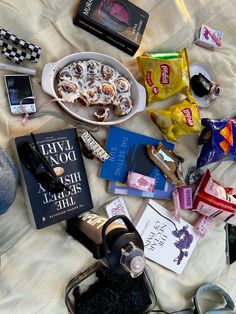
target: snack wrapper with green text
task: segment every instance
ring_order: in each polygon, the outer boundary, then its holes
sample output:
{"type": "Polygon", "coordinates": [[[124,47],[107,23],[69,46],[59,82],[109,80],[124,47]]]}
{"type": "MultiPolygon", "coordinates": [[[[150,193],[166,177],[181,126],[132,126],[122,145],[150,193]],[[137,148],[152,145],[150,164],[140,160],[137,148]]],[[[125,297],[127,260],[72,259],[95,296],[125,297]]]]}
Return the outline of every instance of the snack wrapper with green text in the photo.
{"type": "Polygon", "coordinates": [[[181,93],[186,95],[189,91],[190,82],[189,75],[189,69],[186,48],[178,52],[166,53],[161,53],[155,52],[145,53],[141,56],[137,56],[137,61],[141,72],[144,78],[144,83],[147,93],[148,104],[158,100],[162,100],[170,97],[176,94],[181,93]]]}

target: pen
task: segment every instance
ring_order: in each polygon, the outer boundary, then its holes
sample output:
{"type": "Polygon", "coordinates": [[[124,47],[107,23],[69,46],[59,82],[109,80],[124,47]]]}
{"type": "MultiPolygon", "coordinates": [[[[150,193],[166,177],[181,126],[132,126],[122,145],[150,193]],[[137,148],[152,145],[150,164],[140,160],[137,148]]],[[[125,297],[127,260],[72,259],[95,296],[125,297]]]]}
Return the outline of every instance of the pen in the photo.
{"type": "Polygon", "coordinates": [[[20,66],[13,65],[4,63],[0,63],[0,69],[12,71],[19,73],[29,74],[30,75],[34,75],[36,74],[36,70],[34,69],[29,68],[20,66]]]}

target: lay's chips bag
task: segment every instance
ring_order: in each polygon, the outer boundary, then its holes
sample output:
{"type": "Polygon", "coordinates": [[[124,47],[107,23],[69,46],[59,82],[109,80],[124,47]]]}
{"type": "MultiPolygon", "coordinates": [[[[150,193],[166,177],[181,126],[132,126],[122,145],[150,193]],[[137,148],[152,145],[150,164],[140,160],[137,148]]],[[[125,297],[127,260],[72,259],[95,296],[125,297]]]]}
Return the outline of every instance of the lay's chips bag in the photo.
{"type": "Polygon", "coordinates": [[[187,94],[189,90],[190,83],[189,74],[189,70],[187,54],[186,49],[184,49],[179,52],[165,53],[150,52],[137,57],[139,68],[142,73],[144,78],[144,82],[147,93],[147,99],[149,104],[155,101],[165,99],[179,93],[187,94]]]}
{"type": "Polygon", "coordinates": [[[169,140],[176,141],[178,136],[189,134],[195,132],[199,133],[202,129],[200,114],[198,109],[198,105],[194,98],[190,95],[185,99],[167,108],[163,109],[154,109],[146,110],[152,120],[166,136],[169,140]]]}

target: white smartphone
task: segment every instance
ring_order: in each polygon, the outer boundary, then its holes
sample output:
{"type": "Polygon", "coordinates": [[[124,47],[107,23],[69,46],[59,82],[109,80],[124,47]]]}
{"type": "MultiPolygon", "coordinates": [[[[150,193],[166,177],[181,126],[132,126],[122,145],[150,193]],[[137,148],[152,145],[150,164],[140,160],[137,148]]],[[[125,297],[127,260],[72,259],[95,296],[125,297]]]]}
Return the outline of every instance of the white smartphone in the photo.
{"type": "Polygon", "coordinates": [[[29,75],[25,75],[21,74],[17,75],[16,74],[12,75],[6,75],[4,76],[8,97],[11,113],[14,115],[20,115],[25,112],[29,113],[33,113],[36,112],[36,106],[32,88],[31,80],[29,75]],[[22,106],[20,105],[21,100],[22,101],[22,105],[22,106]],[[22,107],[23,106],[24,107],[24,111],[22,107]],[[31,98],[26,98],[29,97],[31,98]]]}

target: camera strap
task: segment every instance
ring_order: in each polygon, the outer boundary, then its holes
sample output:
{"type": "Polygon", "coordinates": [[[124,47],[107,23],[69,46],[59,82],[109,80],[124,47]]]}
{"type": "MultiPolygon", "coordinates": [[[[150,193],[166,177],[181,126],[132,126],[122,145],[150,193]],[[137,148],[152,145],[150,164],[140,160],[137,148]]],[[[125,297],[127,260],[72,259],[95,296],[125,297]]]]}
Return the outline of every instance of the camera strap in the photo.
{"type": "Polygon", "coordinates": [[[4,55],[10,60],[18,64],[22,63],[24,59],[26,59],[36,63],[38,62],[40,57],[41,49],[40,47],[33,44],[22,39],[2,28],[0,28],[0,45],[2,48],[2,54],[4,55]]]}

